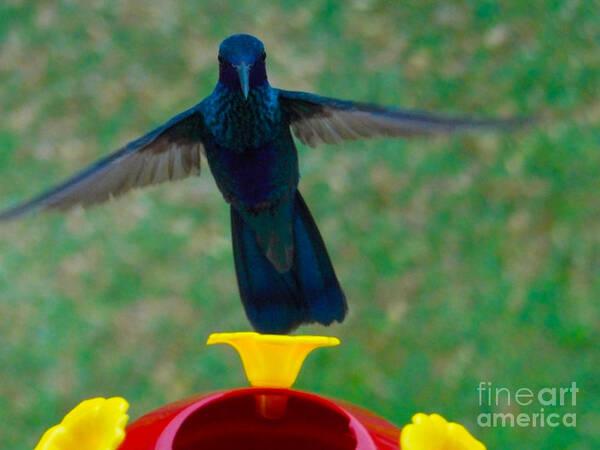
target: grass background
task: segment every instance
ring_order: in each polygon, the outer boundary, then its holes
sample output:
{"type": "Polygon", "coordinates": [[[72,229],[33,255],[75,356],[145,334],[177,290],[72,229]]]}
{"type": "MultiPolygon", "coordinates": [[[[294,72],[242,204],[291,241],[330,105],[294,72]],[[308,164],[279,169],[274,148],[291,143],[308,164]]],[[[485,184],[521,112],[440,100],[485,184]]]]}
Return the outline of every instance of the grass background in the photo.
{"type": "MultiPolygon", "coordinates": [[[[512,136],[485,134],[444,139],[381,140],[310,149],[299,145],[302,176],[300,187],[320,227],[352,309],[345,323],[328,328],[304,327],[298,331],[340,336],[341,347],[315,353],[307,360],[296,387],[350,400],[373,410],[400,425],[418,411],[436,412],[464,424],[490,448],[549,449],[591,449],[600,447],[600,305],[600,9],[597,1],[352,1],[306,0],[302,2],[216,1],[3,1],[0,5],[0,197],[4,206],[23,200],[209,95],[216,79],[216,48],[223,37],[236,32],[252,32],[266,43],[270,81],[275,86],[392,105],[484,115],[542,114],[549,120],[512,136]],[[491,409],[479,407],[476,388],[481,380],[512,389],[567,386],[573,380],[581,387],[576,406],[552,409],[578,413],[576,428],[478,428],[476,416],[491,409]]],[[[203,347],[209,332],[248,330],[234,279],[228,211],[206,167],[201,177],[132,194],[94,210],[35,217],[0,227],[0,442],[3,449],[31,448],[43,433],[84,397],[122,395],[130,401],[132,418],[158,406],[198,392],[246,385],[236,354],[226,349],[203,347]]],[[[513,406],[492,411],[539,413],[539,407],[513,406]]]]}

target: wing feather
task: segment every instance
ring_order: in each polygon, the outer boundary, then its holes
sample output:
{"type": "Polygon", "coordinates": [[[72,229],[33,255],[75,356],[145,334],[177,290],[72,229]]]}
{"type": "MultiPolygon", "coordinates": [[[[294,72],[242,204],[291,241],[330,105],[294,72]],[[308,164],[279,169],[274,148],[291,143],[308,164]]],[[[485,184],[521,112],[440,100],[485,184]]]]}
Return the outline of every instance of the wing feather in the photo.
{"type": "Polygon", "coordinates": [[[420,135],[447,134],[478,129],[509,129],[529,123],[529,119],[520,118],[506,119],[478,119],[467,117],[447,117],[427,112],[386,108],[381,106],[335,99],[302,92],[279,90],[279,101],[294,134],[301,142],[313,147],[320,143],[335,144],[345,141],[371,137],[410,137],[420,135]]]}
{"type": "Polygon", "coordinates": [[[79,204],[85,207],[103,202],[112,197],[117,197],[132,189],[155,184],[182,179],[194,175],[200,175],[201,163],[202,140],[205,134],[204,121],[198,104],[192,108],[174,117],[168,122],[93,164],[63,182],[32,199],[8,209],[0,214],[0,221],[17,218],[30,212],[51,209],[66,210],[79,204]]]}

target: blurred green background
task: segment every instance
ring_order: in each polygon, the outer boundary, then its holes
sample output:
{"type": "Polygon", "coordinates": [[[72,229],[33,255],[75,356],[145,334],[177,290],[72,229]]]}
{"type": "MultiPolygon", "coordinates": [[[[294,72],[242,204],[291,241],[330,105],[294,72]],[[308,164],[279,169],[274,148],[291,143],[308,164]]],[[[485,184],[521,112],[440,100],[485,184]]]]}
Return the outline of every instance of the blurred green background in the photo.
{"type": "MultiPolygon", "coordinates": [[[[597,1],[336,1],[318,0],[266,2],[254,1],[3,1],[0,5],[0,199],[7,206],[28,197],[208,96],[217,78],[217,44],[230,33],[249,32],[265,41],[271,85],[333,96],[452,113],[491,115],[541,114],[547,119],[538,126],[512,135],[482,134],[445,139],[379,140],[310,149],[299,144],[302,176],[300,187],[320,227],[350,305],[350,315],[341,326],[301,328],[298,332],[340,336],[342,346],[315,352],[305,364],[296,387],[342,398],[362,405],[401,425],[417,411],[436,412],[465,425],[490,448],[535,449],[600,449],[600,305],[600,8],[597,1]],[[479,406],[476,389],[481,380],[512,389],[568,386],[574,380],[581,389],[575,407],[547,408],[547,412],[577,412],[577,428],[479,428],[476,415],[491,409],[479,406]]],[[[206,167],[201,177],[137,192],[93,210],[34,217],[0,227],[0,444],[3,449],[31,448],[43,432],[84,397],[122,395],[130,401],[132,417],[194,393],[246,385],[237,356],[229,349],[203,347],[208,333],[249,329],[238,296],[232,260],[228,211],[206,167]]],[[[513,405],[490,411],[533,413],[540,408],[513,405]]]]}

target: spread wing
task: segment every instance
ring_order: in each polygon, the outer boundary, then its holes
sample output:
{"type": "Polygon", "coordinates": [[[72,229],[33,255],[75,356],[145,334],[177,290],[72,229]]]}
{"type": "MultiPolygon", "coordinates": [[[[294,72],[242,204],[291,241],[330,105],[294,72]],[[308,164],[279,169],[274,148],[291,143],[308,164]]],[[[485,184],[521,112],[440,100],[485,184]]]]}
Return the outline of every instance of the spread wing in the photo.
{"type": "Polygon", "coordinates": [[[107,200],[111,197],[116,197],[134,188],[180,179],[193,175],[199,175],[201,166],[202,137],[204,136],[204,120],[197,104],[196,106],[174,117],[166,123],[93,164],[54,187],[26,202],[19,204],[0,213],[0,221],[17,218],[30,212],[51,209],[65,210],[77,205],[90,206],[107,200]]]}
{"type": "Polygon", "coordinates": [[[347,140],[371,137],[408,137],[420,135],[446,134],[477,129],[511,129],[525,124],[530,120],[519,118],[502,120],[490,119],[476,119],[465,117],[450,118],[427,112],[386,108],[381,106],[334,99],[303,92],[279,90],[279,101],[295,136],[303,143],[313,147],[320,143],[335,144],[347,140]]]}

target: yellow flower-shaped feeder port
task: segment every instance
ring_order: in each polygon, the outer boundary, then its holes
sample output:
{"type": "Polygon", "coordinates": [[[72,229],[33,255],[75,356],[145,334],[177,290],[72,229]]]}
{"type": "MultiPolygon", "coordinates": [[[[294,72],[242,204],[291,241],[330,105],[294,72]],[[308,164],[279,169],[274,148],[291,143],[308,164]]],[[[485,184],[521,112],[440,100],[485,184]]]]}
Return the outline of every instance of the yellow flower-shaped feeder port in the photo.
{"type": "Polygon", "coordinates": [[[239,332],[235,333],[215,333],[210,335],[207,344],[227,343],[235,348],[240,355],[248,380],[253,387],[269,387],[288,388],[292,386],[307,355],[316,348],[327,346],[337,346],[339,342],[338,338],[319,336],[305,336],[265,335],[253,332],[239,332]]]}
{"type": "Polygon", "coordinates": [[[124,399],[119,397],[107,398],[95,398],[83,401],[64,417],[61,423],[47,430],[34,450],[115,450],[121,443],[125,436],[125,426],[128,420],[127,410],[130,404],[124,399]]]}
{"type": "Polygon", "coordinates": [[[443,417],[437,414],[427,415],[419,412],[412,417],[412,423],[406,426],[402,429],[400,441],[402,450],[486,450],[486,447],[469,433],[465,427],[459,424],[446,421],[443,417]]]}

